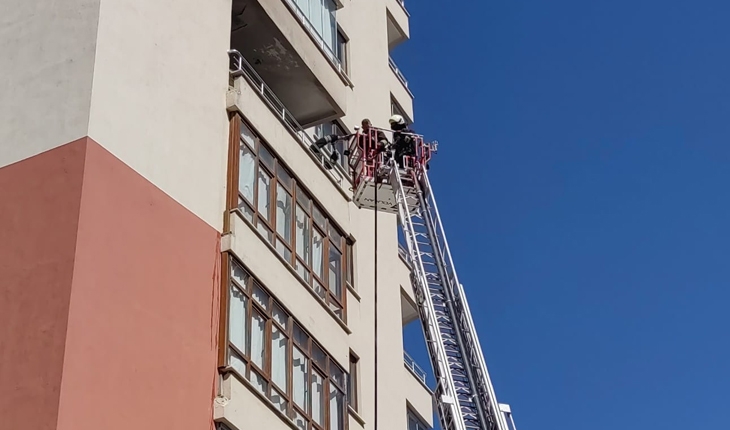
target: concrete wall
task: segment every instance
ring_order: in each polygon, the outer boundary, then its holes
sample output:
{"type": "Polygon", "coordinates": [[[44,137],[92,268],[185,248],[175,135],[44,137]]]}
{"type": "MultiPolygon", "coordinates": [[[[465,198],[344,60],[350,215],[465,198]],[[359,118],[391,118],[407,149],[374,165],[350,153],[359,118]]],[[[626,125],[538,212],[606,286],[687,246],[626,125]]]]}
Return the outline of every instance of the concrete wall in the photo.
{"type": "Polygon", "coordinates": [[[226,52],[229,44],[231,1],[200,2],[193,0],[101,0],[101,6],[88,135],[161,189],[216,229],[221,230],[224,202],[228,125],[225,109],[225,96],[228,80],[228,60],[226,52]]]}
{"type": "Polygon", "coordinates": [[[83,137],[87,135],[100,0],[71,0],[61,1],[39,0],[4,0],[0,17],[0,101],[0,167],[16,162],[83,137]]]}
{"type": "Polygon", "coordinates": [[[55,429],[58,411],[74,263],[86,145],[85,139],[55,149],[10,166],[0,168],[0,400],[0,422],[3,428],[18,428],[55,429]]]}
{"type": "Polygon", "coordinates": [[[88,141],[67,330],[57,429],[62,430],[89,430],[103,428],[111,430],[146,429],[165,427],[188,430],[211,427],[217,354],[217,319],[220,278],[219,233],[93,141],[88,141]]]}
{"type": "Polygon", "coordinates": [[[211,428],[215,392],[220,274],[220,234],[88,137],[0,169],[0,296],[9,299],[0,302],[0,420],[3,428],[31,427],[44,430],[147,429],[169,426],[179,429],[211,428]],[[155,401],[157,394],[165,398],[162,402],[155,401]]]}

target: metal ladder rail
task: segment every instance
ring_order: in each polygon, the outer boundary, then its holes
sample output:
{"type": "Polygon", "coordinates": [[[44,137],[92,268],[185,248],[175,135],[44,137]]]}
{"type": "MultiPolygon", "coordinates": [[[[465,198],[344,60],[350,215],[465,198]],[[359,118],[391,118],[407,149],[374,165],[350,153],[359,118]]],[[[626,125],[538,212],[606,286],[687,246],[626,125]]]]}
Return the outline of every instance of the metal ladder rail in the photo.
{"type": "Polygon", "coordinates": [[[468,430],[465,424],[456,399],[456,385],[449,367],[449,359],[438,327],[437,314],[430,294],[423,260],[417,244],[417,235],[408,203],[406,194],[397,167],[391,159],[390,168],[390,183],[394,188],[396,200],[398,204],[398,219],[404,235],[413,270],[411,274],[411,280],[414,290],[426,340],[426,344],[434,373],[436,384],[434,395],[442,430],[468,430]]]}
{"type": "Polygon", "coordinates": [[[463,357],[464,370],[473,386],[472,394],[478,395],[478,405],[485,428],[492,430],[508,430],[508,425],[500,410],[472,318],[464,290],[458,279],[435,198],[428,178],[424,171],[425,188],[430,192],[424,202],[425,223],[429,228],[431,239],[432,252],[437,255],[434,259],[441,266],[440,273],[444,278],[442,282],[447,303],[451,305],[452,316],[456,324],[454,328],[456,333],[463,357]]]}
{"type": "Polygon", "coordinates": [[[463,289],[463,285],[459,282],[448,243],[438,209],[428,177],[424,172],[424,181],[429,193],[429,205],[432,209],[432,219],[437,227],[437,234],[440,234],[442,243],[441,248],[443,253],[444,261],[447,265],[457,297],[457,302],[462,308],[459,320],[474,346],[471,352],[471,358],[483,384],[482,395],[488,401],[494,417],[496,417],[496,428],[500,430],[509,430],[509,426],[505,417],[501,412],[479,340],[473,321],[466,295],[463,289]]]}
{"type": "Polygon", "coordinates": [[[449,360],[449,369],[455,382],[459,408],[466,427],[471,430],[491,430],[495,428],[490,417],[489,409],[481,399],[479,388],[480,382],[477,375],[469,361],[469,354],[468,341],[458,323],[458,313],[450,286],[449,278],[437,240],[435,227],[429,217],[429,211],[426,200],[422,198],[420,202],[420,210],[414,221],[418,235],[422,240],[418,242],[418,250],[425,262],[424,266],[427,270],[428,292],[434,302],[439,329],[449,360]]]}
{"type": "MultiPolygon", "coordinates": [[[[457,397],[459,413],[457,421],[467,429],[482,430],[506,430],[507,426],[498,407],[485,366],[481,366],[483,360],[471,319],[468,313],[468,304],[460,303],[464,296],[460,285],[454,282],[456,278],[450,253],[445,254],[444,249],[448,252],[448,246],[435,202],[432,195],[425,196],[423,190],[419,190],[420,211],[410,212],[405,202],[405,194],[397,167],[391,170],[391,183],[395,185],[401,215],[401,224],[406,234],[412,261],[419,261],[413,268],[418,272],[416,278],[426,279],[426,293],[419,294],[423,282],[413,284],[417,296],[430,296],[430,304],[421,308],[427,342],[431,342],[429,332],[432,328],[432,320],[436,321],[442,349],[446,352],[449,378],[436,378],[440,380],[446,379],[454,384],[452,388],[457,397]]],[[[435,372],[439,372],[439,364],[431,354],[435,372]]],[[[452,428],[443,422],[451,420],[441,417],[442,425],[445,429],[452,428]]],[[[425,176],[426,191],[430,191],[430,184],[425,176]]]]}

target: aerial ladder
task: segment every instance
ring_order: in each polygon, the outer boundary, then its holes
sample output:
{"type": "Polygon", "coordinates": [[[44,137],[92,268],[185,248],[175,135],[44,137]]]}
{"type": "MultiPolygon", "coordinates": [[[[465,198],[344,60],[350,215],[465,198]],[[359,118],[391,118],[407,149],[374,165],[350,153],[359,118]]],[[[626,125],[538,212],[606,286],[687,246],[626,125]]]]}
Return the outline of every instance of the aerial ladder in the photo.
{"type": "Polygon", "coordinates": [[[498,403],[474,325],[463,287],[459,281],[427,172],[428,163],[436,148],[434,143],[425,143],[421,135],[409,134],[414,150],[403,158],[402,168],[398,166],[392,152],[378,147],[377,131],[387,131],[371,127],[368,131],[358,130],[350,136],[349,151],[349,164],[352,175],[354,201],[357,207],[397,214],[398,222],[403,234],[412,269],[411,280],[436,383],[434,397],[442,430],[516,430],[509,405],[498,403]]]}

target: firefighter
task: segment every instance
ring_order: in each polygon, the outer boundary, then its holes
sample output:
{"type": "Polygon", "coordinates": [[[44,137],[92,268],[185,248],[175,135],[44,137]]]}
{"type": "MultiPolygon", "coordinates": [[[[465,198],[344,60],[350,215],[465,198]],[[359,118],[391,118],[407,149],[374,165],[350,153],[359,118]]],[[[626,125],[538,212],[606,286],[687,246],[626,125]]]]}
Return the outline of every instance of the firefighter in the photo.
{"type": "Polygon", "coordinates": [[[412,136],[414,132],[410,129],[408,127],[403,116],[396,114],[389,119],[390,126],[393,131],[393,148],[394,156],[399,168],[404,169],[404,156],[416,156],[415,140],[412,136]]]}

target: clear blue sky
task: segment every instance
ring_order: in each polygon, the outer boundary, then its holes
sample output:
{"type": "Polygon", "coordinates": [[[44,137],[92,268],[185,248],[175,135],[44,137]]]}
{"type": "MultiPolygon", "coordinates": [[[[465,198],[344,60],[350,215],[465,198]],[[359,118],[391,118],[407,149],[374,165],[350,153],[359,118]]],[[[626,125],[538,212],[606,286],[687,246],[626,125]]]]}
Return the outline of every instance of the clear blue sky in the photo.
{"type": "MultiPolygon", "coordinates": [[[[453,3],[431,0],[408,0],[412,39],[392,53],[415,93],[416,130],[440,142],[440,151],[431,167],[431,177],[462,281],[465,285],[499,399],[512,405],[519,430],[730,429],[730,311],[730,1],[588,0],[496,0],[453,3]]],[[[407,347],[428,370],[419,327],[408,328],[407,347]]]]}

